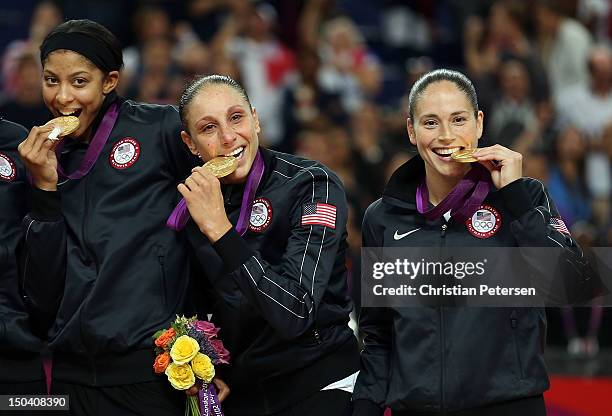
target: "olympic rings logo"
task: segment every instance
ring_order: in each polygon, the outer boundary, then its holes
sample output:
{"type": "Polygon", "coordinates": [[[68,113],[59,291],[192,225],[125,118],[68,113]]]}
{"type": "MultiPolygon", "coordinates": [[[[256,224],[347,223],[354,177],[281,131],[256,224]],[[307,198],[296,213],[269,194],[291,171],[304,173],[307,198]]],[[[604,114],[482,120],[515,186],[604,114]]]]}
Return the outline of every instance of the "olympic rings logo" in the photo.
{"type": "Polygon", "coordinates": [[[267,214],[255,214],[251,216],[251,223],[255,226],[260,226],[265,223],[265,222],[267,218],[267,214]]]}
{"type": "Polygon", "coordinates": [[[475,220],[473,223],[474,228],[484,230],[482,231],[487,231],[493,228],[495,224],[494,222],[490,221],[482,221],[475,220]]]}
{"type": "Polygon", "coordinates": [[[272,217],[272,207],[269,201],[265,198],[259,198],[254,201],[251,211],[251,214],[249,220],[249,227],[251,231],[258,232],[262,232],[269,227],[272,217]]]}

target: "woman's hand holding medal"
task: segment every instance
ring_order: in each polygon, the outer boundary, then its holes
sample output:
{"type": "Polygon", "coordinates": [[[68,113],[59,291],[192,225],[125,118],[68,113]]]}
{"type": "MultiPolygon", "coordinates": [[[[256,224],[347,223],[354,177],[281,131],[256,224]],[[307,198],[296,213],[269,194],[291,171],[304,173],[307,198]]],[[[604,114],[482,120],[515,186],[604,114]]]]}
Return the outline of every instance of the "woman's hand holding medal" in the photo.
{"type": "Polygon", "coordinates": [[[219,178],[231,174],[236,168],[236,160],[232,157],[220,157],[211,160],[203,166],[192,169],[192,174],[186,179],[184,184],[178,184],[178,190],[184,198],[191,216],[200,229],[213,244],[233,227],[226,215],[223,198],[221,191],[219,178]]]}
{"type": "Polygon", "coordinates": [[[18,146],[18,151],[24,163],[32,178],[33,183],[37,188],[47,191],[56,191],[58,179],[57,166],[58,162],[56,157],[55,150],[60,138],[72,133],[79,128],[79,121],[77,117],[70,116],[68,117],[59,117],[51,120],[44,125],[39,127],[33,127],[26,139],[18,146]]]}
{"type": "Polygon", "coordinates": [[[21,158],[32,179],[34,186],[45,191],[55,191],[57,188],[58,177],[57,168],[58,161],[55,153],[55,148],[58,142],[47,139],[53,130],[53,125],[38,126],[33,127],[25,140],[19,144],[18,149],[21,158]]]}
{"type": "Polygon", "coordinates": [[[522,156],[521,154],[498,144],[493,146],[474,149],[472,156],[490,172],[493,183],[498,190],[509,184],[522,177],[522,156]]]}

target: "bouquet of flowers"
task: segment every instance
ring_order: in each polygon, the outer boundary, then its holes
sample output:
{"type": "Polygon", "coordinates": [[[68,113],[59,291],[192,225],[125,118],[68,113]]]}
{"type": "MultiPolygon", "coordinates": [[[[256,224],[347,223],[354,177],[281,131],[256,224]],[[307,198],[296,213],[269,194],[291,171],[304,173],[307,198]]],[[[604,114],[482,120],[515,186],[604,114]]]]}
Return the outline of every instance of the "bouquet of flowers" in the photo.
{"type": "Polygon", "coordinates": [[[188,396],[185,416],[216,415],[223,415],[220,406],[215,389],[211,383],[214,376],[216,364],[229,364],[229,352],[225,349],[221,340],[217,338],[218,328],[209,322],[198,320],[196,316],[189,318],[179,315],[169,329],[157,331],[154,335],[155,350],[156,356],[153,367],[156,373],[165,373],[172,387],[178,390],[187,390],[194,386],[198,387],[199,391],[198,396],[188,396]]]}

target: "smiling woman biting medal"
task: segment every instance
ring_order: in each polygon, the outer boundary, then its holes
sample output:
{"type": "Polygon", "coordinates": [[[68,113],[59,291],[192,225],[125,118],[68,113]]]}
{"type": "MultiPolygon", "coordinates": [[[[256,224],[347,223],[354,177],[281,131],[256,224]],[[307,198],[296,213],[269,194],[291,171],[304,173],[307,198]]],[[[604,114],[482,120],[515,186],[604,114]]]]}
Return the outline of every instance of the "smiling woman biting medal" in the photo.
{"type": "Polygon", "coordinates": [[[201,281],[211,288],[215,298],[211,311],[225,344],[232,354],[232,361],[228,367],[218,369],[233,391],[223,406],[226,415],[328,415],[349,416],[351,406],[351,393],[359,364],[358,344],[348,324],[352,304],[347,294],[345,259],[347,207],[344,190],[337,176],[320,163],[259,147],[259,119],[243,87],[230,77],[211,75],[194,80],[183,92],[179,107],[184,128],[180,135],[189,150],[206,163],[192,170],[192,174],[177,188],[184,198],[168,220],[168,225],[175,230],[187,226],[187,235],[202,266],[201,281]]]}
{"type": "MultiPolygon", "coordinates": [[[[363,220],[363,247],[392,247],[408,254],[424,247],[455,247],[479,253],[482,247],[555,247],[558,251],[564,275],[562,281],[581,285],[593,276],[593,272],[584,259],[580,248],[570,236],[544,186],[535,179],[522,177],[522,159],[520,154],[500,145],[476,148],[482,134],[484,114],[478,108],[476,92],[472,83],[465,75],[455,71],[440,69],[425,74],[413,85],[409,97],[408,137],[419,153],[395,171],[387,184],[383,196],[369,207],[363,220]]],[[[382,415],[386,407],[390,407],[394,416],[420,415],[541,416],[546,414],[542,393],[549,388],[542,348],[545,317],[543,308],[463,307],[445,307],[436,305],[432,307],[362,307],[359,326],[365,338],[361,369],[354,391],[355,416],[382,415]]],[[[487,270],[512,270],[510,256],[501,255],[487,262],[487,270]]],[[[525,255],[525,262],[537,271],[537,260],[525,255]]]]}
{"type": "MultiPolygon", "coordinates": [[[[32,180],[32,209],[23,222],[27,233],[24,289],[34,325],[49,331],[49,345],[54,354],[52,394],[69,394],[72,414],[127,414],[176,415],[184,412],[184,396],[155,375],[151,367],[151,334],[184,313],[190,270],[186,242],[164,226],[169,210],[177,201],[176,184],[184,180],[196,162],[179,141],[181,126],[177,108],[169,105],[152,105],[125,100],[115,93],[122,65],[122,49],[114,35],[101,25],[89,20],[73,20],[58,25],[44,40],[40,48],[43,71],[42,91],[45,104],[55,118],[43,126],[33,128],[18,149],[32,180]]],[[[228,393],[225,389],[218,394],[221,400],[228,393]]]]}

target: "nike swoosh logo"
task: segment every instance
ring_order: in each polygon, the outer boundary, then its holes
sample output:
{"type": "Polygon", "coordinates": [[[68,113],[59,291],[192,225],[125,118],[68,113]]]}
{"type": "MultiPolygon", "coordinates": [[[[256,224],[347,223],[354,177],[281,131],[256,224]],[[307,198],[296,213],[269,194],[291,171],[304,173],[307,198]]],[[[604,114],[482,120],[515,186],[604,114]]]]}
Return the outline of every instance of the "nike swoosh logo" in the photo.
{"type": "Polygon", "coordinates": [[[394,236],[394,240],[399,240],[415,232],[420,230],[422,228],[418,228],[413,230],[412,230],[405,233],[401,234],[398,233],[398,230],[396,230],[394,236]]]}

